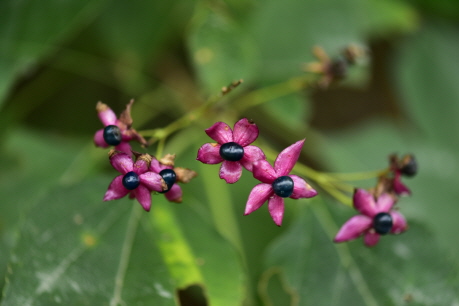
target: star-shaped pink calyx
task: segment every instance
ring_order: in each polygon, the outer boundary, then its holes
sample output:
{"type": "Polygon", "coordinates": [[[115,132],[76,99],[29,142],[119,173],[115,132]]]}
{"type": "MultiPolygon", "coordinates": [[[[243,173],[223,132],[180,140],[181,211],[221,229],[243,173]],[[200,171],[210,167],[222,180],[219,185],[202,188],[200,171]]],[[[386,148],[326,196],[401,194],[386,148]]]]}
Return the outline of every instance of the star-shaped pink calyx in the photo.
{"type": "Polygon", "coordinates": [[[268,200],[268,208],[271,216],[276,225],[281,226],[284,213],[284,198],[289,197],[293,199],[306,198],[310,198],[317,195],[317,191],[312,188],[305,180],[298,176],[289,174],[293,168],[298,159],[305,140],[303,139],[286,148],[279,154],[274,163],[274,168],[265,160],[259,160],[253,164],[253,174],[255,178],[262,182],[253,188],[249,196],[246,206],[244,215],[247,215],[258,209],[268,200]]]}
{"type": "Polygon", "coordinates": [[[101,102],[97,102],[96,108],[99,118],[105,127],[97,131],[94,136],[94,142],[96,146],[105,148],[114,145],[116,150],[127,154],[131,154],[131,147],[128,141],[134,140],[139,141],[142,145],[146,145],[146,141],[136,130],[131,127],[132,123],[132,119],[130,113],[132,104],[135,100],[131,100],[124,111],[123,111],[118,119],[116,115],[109,106],[101,102]]]}
{"type": "Polygon", "coordinates": [[[151,160],[151,156],[147,154],[140,155],[134,163],[131,156],[123,152],[112,150],[109,153],[110,163],[121,174],[113,179],[109,186],[107,191],[104,196],[104,201],[119,199],[129,194],[131,198],[136,198],[145,210],[149,211],[151,207],[151,191],[161,192],[167,189],[167,184],[159,174],[149,170],[151,160]]]}
{"type": "Polygon", "coordinates": [[[253,163],[259,160],[265,160],[266,158],[262,150],[258,146],[249,145],[257,139],[259,132],[257,125],[244,118],[235,123],[234,132],[225,122],[218,122],[205,130],[206,134],[218,143],[205,143],[198,151],[197,160],[207,164],[217,164],[222,163],[219,174],[220,178],[225,180],[228,183],[234,183],[238,181],[241,176],[243,167],[249,171],[252,171],[253,163]]]}
{"type": "Polygon", "coordinates": [[[403,215],[393,209],[395,202],[395,198],[388,193],[384,193],[375,200],[374,195],[363,189],[356,189],[353,198],[354,206],[361,214],[351,217],[341,228],[335,237],[334,242],[343,242],[355,239],[363,235],[365,245],[372,247],[379,242],[380,236],[390,233],[397,234],[404,232],[407,228],[407,224],[403,215]]]}

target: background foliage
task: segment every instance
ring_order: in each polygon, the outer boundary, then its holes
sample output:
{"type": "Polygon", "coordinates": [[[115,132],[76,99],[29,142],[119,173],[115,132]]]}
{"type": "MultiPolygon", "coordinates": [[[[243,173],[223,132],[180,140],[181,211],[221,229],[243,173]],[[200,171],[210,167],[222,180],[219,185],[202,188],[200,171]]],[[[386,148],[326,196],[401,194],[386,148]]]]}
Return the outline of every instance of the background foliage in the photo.
{"type": "MultiPolygon", "coordinates": [[[[2,294],[0,305],[294,305],[459,305],[457,223],[459,211],[456,173],[459,169],[459,88],[456,83],[459,76],[459,6],[455,0],[432,1],[334,0],[319,1],[233,0],[116,1],[110,0],[26,1],[0,0],[0,198],[0,283],[2,294]],[[229,186],[218,178],[218,167],[195,162],[198,147],[209,140],[202,130],[216,121],[234,122],[243,116],[254,119],[260,129],[259,145],[267,144],[279,151],[301,138],[307,137],[301,161],[318,170],[352,172],[385,168],[389,153],[415,153],[421,168],[418,176],[407,182],[414,196],[401,199],[400,207],[411,225],[408,232],[398,237],[385,237],[376,248],[366,249],[360,240],[335,246],[331,241],[341,224],[354,212],[319,190],[321,196],[311,200],[287,200],[284,224],[279,228],[273,224],[265,207],[250,216],[241,217],[248,194],[256,181],[245,171],[239,183],[229,186]],[[152,211],[145,214],[137,203],[127,199],[102,203],[102,197],[115,172],[108,165],[105,151],[92,146],[93,132],[101,127],[94,109],[97,101],[102,100],[119,113],[130,99],[135,97],[133,116],[136,129],[163,127],[197,107],[231,81],[243,78],[245,82],[198,121],[170,137],[164,151],[177,154],[177,164],[199,171],[199,177],[184,187],[184,202],[180,205],[169,203],[161,196],[153,197],[152,211]],[[350,42],[367,46],[371,58],[365,67],[357,67],[343,83],[325,90],[317,89],[301,90],[287,80],[303,75],[302,65],[313,60],[311,48],[319,44],[333,57],[350,42]]],[[[375,180],[354,182],[357,187],[370,187],[375,180]]]]}

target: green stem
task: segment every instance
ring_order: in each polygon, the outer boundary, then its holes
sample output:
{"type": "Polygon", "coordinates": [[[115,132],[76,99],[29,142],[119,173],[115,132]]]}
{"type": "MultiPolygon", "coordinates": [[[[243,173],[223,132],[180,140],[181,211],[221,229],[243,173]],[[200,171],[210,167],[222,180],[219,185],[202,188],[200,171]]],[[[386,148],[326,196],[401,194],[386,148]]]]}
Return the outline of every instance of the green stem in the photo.
{"type": "Polygon", "coordinates": [[[301,90],[306,88],[312,84],[315,78],[309,75],[301,75],[303,76],[294,77],[286,81],[276,84],[258,89],[248,93],[239,98],[234,101],[234,107],[238,112],[242,112],[247,109],[267,102],[272,100],[301,90]]]}

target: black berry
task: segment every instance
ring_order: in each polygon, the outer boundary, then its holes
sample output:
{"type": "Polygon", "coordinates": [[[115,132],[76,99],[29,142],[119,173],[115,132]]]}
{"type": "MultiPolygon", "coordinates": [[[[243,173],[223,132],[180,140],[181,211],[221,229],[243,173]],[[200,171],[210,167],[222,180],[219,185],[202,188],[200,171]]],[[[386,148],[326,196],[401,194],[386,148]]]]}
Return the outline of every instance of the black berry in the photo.
{"type": "Polygon", "coordinates": [[[230,161],[237,161],[241,160],[244,155],[244,150],[242,146],[234,142],[231,142],[221,145],[219,152],[220,156],[224,159],[230,161]]]}
{"type": "Polygon", "coordinates": [[[118,126],[114,125],[109,125],[104,128],[103,134],[103,138],[107,144],[115,146],[120,144],[122,139],[121,132],[118,126]]]}
{"type": "Polygon", "coordinates": [[[159,172],[159,173],[165,182],[167,186],[167,190],[162,191],[159,193],[164,193],[168,192],[176,181],[176,173],[171,169],[164,169],[159,172]]]}
{"type": "Polygon", "coordinates": [[[275,194],[281,197],[288,197],[293,193],[294,183],[292,179],[288,176],[282,176],[278,178],[272,183],[272,186],[275,194]]]}
{"type": "Polygon", "coordinates": [[[122,181],[124,187],[129,190],[133,190],[137,188],[140,184],[140,180],[138,175],[134,172],[133,171],[126,173],[123,178],[122,181]]]}
{"type": "Polygon", "coordinates": [[[404,159],[405,163],[401,168],[400,170],[403,175],[410,177],[411,177],[417,174],[418,168],[416,160],[413,155],[406,156],[408,157],[404,159]]]}
{"type": "Polygon", "coordinates": [[[393,224],[393,221],[391,215],[387,213],[381,212],[383,213],[378,213],[373,219],[373,227],[378,234],[384,235],[388,233],[389,233],[392,228],[393,224]]]}

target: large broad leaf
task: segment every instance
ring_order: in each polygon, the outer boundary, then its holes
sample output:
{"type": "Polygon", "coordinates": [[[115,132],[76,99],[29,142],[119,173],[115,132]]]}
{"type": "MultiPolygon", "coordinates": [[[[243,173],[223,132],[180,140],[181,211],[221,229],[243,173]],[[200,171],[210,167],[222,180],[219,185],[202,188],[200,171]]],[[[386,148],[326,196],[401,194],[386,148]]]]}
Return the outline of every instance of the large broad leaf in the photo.
{"type": "Polygon", "coordinates": [[[7,1],[0,1],[0,11],[3,15],[0,19],[0,57],[0,103],[2,103],[10,88],[18,76],[28,73],[33,66],[39,59],[53,51],[57,45],[67,38],[83,25],[88,23],[107,0],[58,1],[56,0],[43,2],[37,1],[7,1]]]}
{"type": "Polygon", "coordinates": [[[284,235],[271,245],[266,255],[266,264],[267,270],[260,286],[264,300],[268,302],[276,300],[278,289],[269,287],[279,282],[274,275],[279,278],[285,294],[289,294],[293,305],[406,305],[453,305],[459,302],[457,295],[459,284],[457,264],[448,260],[437,246],[434,237],[422,225],[412,224],[409,231],[401,235],[383,237],[377,246],[370,248],[364,247],[361,240],[336,245],[331,241],[339,228],[353,212],[342,209],[334,203],[328,205],[321,199],[315,199],[309,207],[304,207],[299,213],[298,219],[284,235]],[[330,213],[331,209],[337,213],[330,213]]]}
{"type": "Polygon", "coordinates": [[[167,202],[162,195],[155,197],[151,213],[145,213],[137,202],[126,200],[102,202],[101,198],[108,184],[107,179],[98,179],[67,187],[58,186],[36,205],[20,232],[20,239],[12,255],[7,283],[1,305],[49,305],[59,303],[75,305],[177,305],[177,289],[196,284],[201,286],[210,305],[237,305],[242,299],[242,276],[236,253],[222,237],[218,235],[195,210],[199,203],[178,205],[167,202]],[[220,264],[223,257],[226,265],[220,264]]]}
{"type": "Polygon", "coordinates": [[[395,75],[398,81],[397,86],[400,90],[409,116],[413,119],[420,130],[431,142],[446,146],[455,150],[459,149],[459,138],[454,136],[459,133],[459,102],[459,88],[456,81],[459,76],[459,61],[452,60],[459,52],[459,42],[455,38],[459,33],[457,27],[427,24],[420,32],[405,43],[397,59],[395,70],[395,75]]]}

